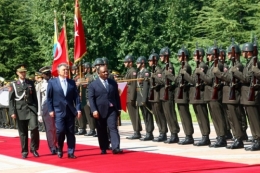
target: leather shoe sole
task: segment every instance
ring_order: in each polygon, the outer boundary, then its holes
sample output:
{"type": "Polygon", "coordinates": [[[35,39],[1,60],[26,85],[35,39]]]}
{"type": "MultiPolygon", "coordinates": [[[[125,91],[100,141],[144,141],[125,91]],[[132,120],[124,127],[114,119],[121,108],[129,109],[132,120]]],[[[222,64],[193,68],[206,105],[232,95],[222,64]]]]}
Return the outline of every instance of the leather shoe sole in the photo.
{"type": "Polygon", "coordinates": [[[178,143],[179,142],[179,138],[170,138],[166,140],[165,139],[164,143],[168,143],[169,144],[174,143],[178,143]]]}

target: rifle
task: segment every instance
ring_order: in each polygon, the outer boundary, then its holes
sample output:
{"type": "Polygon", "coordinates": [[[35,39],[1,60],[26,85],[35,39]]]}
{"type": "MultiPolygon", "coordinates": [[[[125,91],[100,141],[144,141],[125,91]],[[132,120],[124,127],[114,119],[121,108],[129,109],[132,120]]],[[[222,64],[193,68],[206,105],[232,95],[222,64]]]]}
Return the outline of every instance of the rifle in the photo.
{"type": "MultiPolygon", "coordinates": [[[[220,82],[219,78],[215,77],[215,81],[213,90],[212,99],[213,100],[218,100],[218,87],[220,83],[220,82]]],[[[214,56],[215,56],[214,63],[214,67],[218,67],[218,62],[219,58],[218,49],[216,45],[216,41],[215,43],[214,56]]]]}
{"type": "MultiPolygon", "coordinates": [[[[234,76],[234,72],[231,72],[231,78],[230,87],[229,100],[236,100],[235,89],[236,82],[236,78],[234,76]]],[[[232,39],[232,45],[231,58],[231,62],[233,68],[235,65],[235,50],[234,39],[232,39]]]]}
{"type": "MultiPolygon", "coordinates": [[[[181,74],[181,81],[179,90],[178,95],[177,99],[178,98],[179,99],[183,99],[184,85],[184,74],[181,74]]],[[[181,63],[181,69],[184,69],[185,63],[184,59],[185,55],[183,50],[182,54],[181,63]]]]}
{"type": "MultiPolygon", "coordinates": [[[[195,95],[194,99],[196,100],[200,100],[201,98],[200,89],[201,83],[200,74],[197,74],[197,79],[196,88],[195,95]]],[[[198,47],[198,43],[196,43],[196,55],[197,59],[196,64],[196,68],[199,68],[200,62],[200,56],[198,47]]]]}
{"type": "MultiPolygon", "coordinates": [[[[154,100],[154,88],[156,84],[155,85],[155,80],[156,79],[152,78],[152,84],[149,96],[149,100],[154,100]]],[[[156,62],[156,58],[154,55],[153,58],[152,63],[153,61],[152,70],[153,75],[155,73],[156,65],[157,65],[156,62]]]]}
{"type": "MultiPolygon", "coordinates": [[[[164,95],[164,100],[169,100],[169,93],[168,95],[170,82],[169,79],[168,80],[167,76],[165,76],[166,78],[165,90],[164,95]]],[[[168,72],[169,66],[169,55],[166,55],[166,65],[165,70],[167,70],[168,72]]]]}
{"type": "MultiPolygon", "coordinates": [[[[255,101],[255,87],[257,83],[257,80],[253,72],[251,81],[250,86],[250,88],[248,101],[255,101]]],[[[257,66],[257,58],[258,54],[257,45],[257,38],[255,37],[253,48],[253,66],[257,66]]]]}

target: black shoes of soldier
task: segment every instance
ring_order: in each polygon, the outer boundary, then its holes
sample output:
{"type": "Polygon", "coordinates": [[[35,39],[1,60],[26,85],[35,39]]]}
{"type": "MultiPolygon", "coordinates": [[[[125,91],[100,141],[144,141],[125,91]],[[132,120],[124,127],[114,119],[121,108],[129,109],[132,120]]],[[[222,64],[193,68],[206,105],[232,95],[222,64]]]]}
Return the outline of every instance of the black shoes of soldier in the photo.
{"type": "Polygon", "coordinates": [[[166,134],[160,134],[159,136],[153,139],[153,142],[162,142],[166,140],[167,140],[167,138],[166,134]]]}
{"type": "Polygon", "coordinates": [[[86,130],[85,129],[81,129],[76,133],[74,134],[77,135],[85,135],[86,134],[86,130]]]}
{"type": "Polygon", "coordinates": [[[83,135],[86,136],[92,136],[96,135],[96,131],[95,130],[91,130],[87,133],[83,135]]]}
{"type": "Polygon", "coordinates": [[[170,135],[172,136],[168,139],[164,141],[164,143],[168,143],[169,144],[174,143],[178,143],[179,141],[179,139],[178,134],[174,133],[170,135]]]}
{"type": "Polygon", "coordinates": [[[141,141],[149,141],[154,139],[154,138],[153,134],[149,133],[147,133],[144,138],[140,138],[141,141]]]}
{"type": "Polygon", "coordinates": [[[177,143],[180,145],[182,145],[193,144],[194,142],[194,140],[192,136],[190,135],[186,135],[185,139],[177,143]]]}
{"type": "Polygon", "coordinates": [[[128,137],[126,137],[126,139],[130,139],[131,140],[136,139],[140,139],[141,137],[141,136],[140,132],[134,132],[134,134],[132,136],[128,137]]]}
{"type": "Polygon", "coordinates": [[[244,148],[244,145],[242,140],[240,139],[235,139],[235,141],[231,144],[226,146],[227,149],[237,149],[244,148]]]}
{"type": "Polygon", "coordinates": [[[253,145],[250,146],[245,148],[246,151],[255,151],[260,150],[260,140],[255,140],[253,144],[253,145]]]}
{"type": "Polygon", "coordinates": [[[202,135],[202,139],[200,141],[193,144],[195,146],[208,146],[212,143],[211,142],[208,135],[204,135],[203,137],[202,135]]]}
{"type": "Polygon", "coordinates": [[[209,145],[209,147],[216,148],[222,147],[226,147],[227,145],[226,138],[223,136],[221,136],[217,138],[217,141],[213,144],[209,145]]]}

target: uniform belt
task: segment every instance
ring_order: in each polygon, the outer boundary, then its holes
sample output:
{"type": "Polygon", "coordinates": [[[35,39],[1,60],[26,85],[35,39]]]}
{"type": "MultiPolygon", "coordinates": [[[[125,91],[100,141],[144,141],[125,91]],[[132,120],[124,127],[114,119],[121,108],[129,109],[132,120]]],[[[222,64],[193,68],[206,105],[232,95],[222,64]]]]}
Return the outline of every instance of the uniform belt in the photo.
{"type": "Polygon", "coordinates": [[[136,88],[136,91],[141,91],[142,89],[143,88],[140,87],[136,88]]]}

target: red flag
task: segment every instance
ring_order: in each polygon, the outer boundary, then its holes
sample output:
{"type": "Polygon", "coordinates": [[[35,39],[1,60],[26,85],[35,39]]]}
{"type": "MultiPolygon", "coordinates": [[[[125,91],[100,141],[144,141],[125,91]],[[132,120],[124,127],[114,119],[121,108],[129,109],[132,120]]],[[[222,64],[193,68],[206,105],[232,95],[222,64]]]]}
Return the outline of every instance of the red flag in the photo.
{"type": "Polygon", "coordinates": [[[84,31],[82,20],[80,13],[78,0],[75,0],[75,9],[74,26],[75,35],[74,42],[74,63],[80,61],[85,54],[87,50],[86,49],[86,45],[84,31]]]}
{"type": "Polygon", "coordinates": [[[64,24],[60,34],[59,37],[56,50],[55,53],[53,62],[52,67],[52,75],[56,77],[58,76],[57,68],[59,64],[64,63],[69,64],[68,56],[67,47],[66,31],[65,24],[64,24]]]}
{"type": "Polygon", "coordinates": [[[121,109],[125,111],[126,113],[127,109],[126,107],[127,97],[127,82],[122,82],[124,83],[118,83],[118,87],[120,98],[121,105],[121,109]]]}

